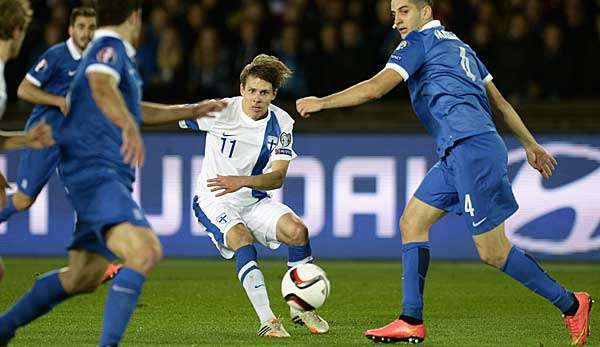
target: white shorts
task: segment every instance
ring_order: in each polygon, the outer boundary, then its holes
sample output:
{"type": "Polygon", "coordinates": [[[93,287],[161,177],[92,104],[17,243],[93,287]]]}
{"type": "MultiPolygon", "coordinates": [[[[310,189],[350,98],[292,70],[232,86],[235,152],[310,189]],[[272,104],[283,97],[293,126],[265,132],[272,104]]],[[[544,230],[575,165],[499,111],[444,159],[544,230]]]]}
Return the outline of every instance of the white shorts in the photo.
{"type": "Polygon", "coordinates": [[[193,209],[200,226],[206,229],[213,242],[223,257],[230,260],[234,255],[233,251],[229,249],[226,243],[226,234],[232,227],[240,223],[245,225],[249,230],[257,242],[272,249],[276,249],[281,245],[276,237],[277,223],[284,214],[290,213],[295,214],[289,207],[281,203],[274,201],[270,197],[266,197],[253,204],[246,206],[240,206],[226,199],[205,199],[201,201],[194,197],[193,209]]]}

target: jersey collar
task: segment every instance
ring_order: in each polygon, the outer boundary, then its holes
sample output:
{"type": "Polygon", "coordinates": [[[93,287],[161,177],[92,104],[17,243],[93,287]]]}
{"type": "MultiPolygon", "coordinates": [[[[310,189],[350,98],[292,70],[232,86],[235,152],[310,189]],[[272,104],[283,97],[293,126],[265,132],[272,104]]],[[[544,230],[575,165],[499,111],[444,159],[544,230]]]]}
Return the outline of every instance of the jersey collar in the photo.
{"type": "Polygon", "coordinates": [[[131,58],[134,58],[136,51],[134,47],[128,41],[124,39],[116,32],[112,30],[108,29],[97,29],[94,33],[94,40],[98,39],[102,37],[112,37],[116,38],[120,40],[124,43],[126,50],[127,55],[131,58]]]}
{"type": "Polygon", "coordinates": [[[433,28],[442,26],[440,21],[438,20],[432,20],[424,25],[419,31],[421,32],[425,30],[427,30],[433,28]]]}
{"type": "Polygon", "coordinates": [[[76,47],[72,37],[71,37],[66,41],[66,45],[67,47],[69,52],[73,59],[77,61],[81,59],[81,52],[80,54],[76,47]]]}

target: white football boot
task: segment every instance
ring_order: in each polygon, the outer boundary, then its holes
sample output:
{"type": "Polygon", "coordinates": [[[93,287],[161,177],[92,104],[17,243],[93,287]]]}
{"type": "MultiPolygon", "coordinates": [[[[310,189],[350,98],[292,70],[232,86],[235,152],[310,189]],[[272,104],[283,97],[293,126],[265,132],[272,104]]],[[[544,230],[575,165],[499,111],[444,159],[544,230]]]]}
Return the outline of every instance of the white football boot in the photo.
{"type": "Polygon", "coordinates": [[[257,333],[258,336],[276,337],[279,338],[290,337],[290,335],[284,328],[280,319],[275,318],[262,324],[260,328],[257,333]]]}
{"type": "Polygon", "coordinates": [[[329,330],[329,324],[313,310],[314,311],[302,311],[290,306],[290,312],[291,318],[293,323],[306,326],[312,334],[326,334],[329,330]]]}

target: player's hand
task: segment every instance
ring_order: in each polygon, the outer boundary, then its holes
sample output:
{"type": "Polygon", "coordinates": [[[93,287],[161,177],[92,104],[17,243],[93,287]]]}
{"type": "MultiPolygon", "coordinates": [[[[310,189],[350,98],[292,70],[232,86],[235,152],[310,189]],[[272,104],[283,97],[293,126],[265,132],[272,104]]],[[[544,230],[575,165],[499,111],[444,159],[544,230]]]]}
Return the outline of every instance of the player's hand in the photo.
{"type": "Polygon", "coordinates": [[[220,111],[224,109],[227,105],[226,101],[220,100],[205,100],[198,103],[192,105],[193,118],[199,118],[208,116],[212,116],[211,113],[220,111]]]}
{"type": "Polygon", "coordinates": [[[55,143],[53,136],[51,127],[43,120],[39,122],[25,134],[25,146],[35,149],[40,149],[48,147],[55,143]]]}
{"type": "Polygon", "coordinates": [[[242,176],[221,176],[219,175],[215,178],[207,179],[207,187],[209,187],[211,192],[219,192],[214,195],[217,197],[224,195],[228,193],[233,193],[246,186],[246,181],[248,177],[242,176]]]}
{"type": "Polygon", "coordinates": [[[546,151],[543,147],[538,144],[536,144],[530,147],[526,148],[525,147],[528,163],[535,169],[545,178],[548,179],[552,174],[554,170],[557,163],[556,159],[546,151]]]}
{"type": "Polygon", "coordinates": [[[122,140],[121,153],[123,156],[124,162],[129,165],[133,168],[142,168],[145,158],[145,154],[144,145],[138,128],[136,124],[131,120],[126,127],[122,128],[122,140]]]}
{"type": "Polygon", "coordinates": [[[323,100],[317,97],[311,96],[312,97],[307,97],[300,99],[296,100],[296,107],[297,111],[302,117],[306,118],[310,117],[310,113],[322,111],[323,107],[323,100]]]}
{"type": "Polygon", "coordinates": [[[0,174],[0,208],[4,209],[6,207],[7,203],[7,194],[6,190],[10,188],[10,187],[4,175],[0,174]]]}
{"type": "Polygon", "coordinates": [[[60,101],[57,106],[63,114],[65,116],[67,115],[68,111],[68,105],[67,101],[65,97],[62,97],[60,101]]]}

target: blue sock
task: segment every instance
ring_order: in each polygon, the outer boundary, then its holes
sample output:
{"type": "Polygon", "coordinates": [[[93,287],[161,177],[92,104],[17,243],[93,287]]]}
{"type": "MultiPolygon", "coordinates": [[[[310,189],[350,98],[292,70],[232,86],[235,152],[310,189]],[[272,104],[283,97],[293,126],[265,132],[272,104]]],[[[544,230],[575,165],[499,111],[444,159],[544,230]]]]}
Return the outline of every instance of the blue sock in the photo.
{"type": "MultiPolygon", "coordinates": [[[[237,250],[235,254],[236,260],[236,269],[239,277],[246,277],[242,275],[244,275],[248,273],[251,268],[257,268],[256,259],[257,261],[257,251],[253,245],[248,245],[241,247],[237,250]],[[239,272],[244,269],[243,273],[239,272]]],[[[241,279],[239,280],[243,283],[241,279]]]]}
{"type": "Polygon", "coordinates": [[[13,195],[9,195],[7,198],[7,205],[4,209],[0,211],[0,223],[3,222],[7,221],[12,215],[18,212],[14,205],[13,200],[13,195]]]}
{"type": "Polygon", "coordinates": [[[50,311],[56,305],[70,297],[65,291],[59,279],[58,271],[52,271],[41,276],[37,279],[29,291],[12,307],[0,316],[0,344],[7,344],[9,340],[13,337],[16,329],[27,324],[50,311]]]}
{"type": "Polygon", "coordinates": [[[120,341],[127,327],[129,321],[136,307],[145,279],[142,274],[130,268],[125,267],[120,270],[110,286],[106,301],[103,322],[103,330],[99,346],[116,346],[120,341]]]}
{"type": "Polygon", "coordinates": [[[296,246],[288,245],[288,268],[298,265],[312,262],[313,260],[311,248],[309,240],[305,245],[300,246],[296,246]]]}
{"type": "Polygon", "coordinates": [[[422,320],[423,302],[423,296],[425,280],[430,260],[430,242],[415,242],[402,245],[402,265],[403,269],[402,282],[403,293],[402,312],[402,316],[406,316],[418,320],[422,320]]]}
{"type": "Polygon", "coordinates": [[[545,272],[532,257],[520,249],[513,246],[504,265],[501,270],[534,292],[548,300],[563,312],[568,311],[574,303],[574,297],[572,293],[560,285],[545,272]]]}

